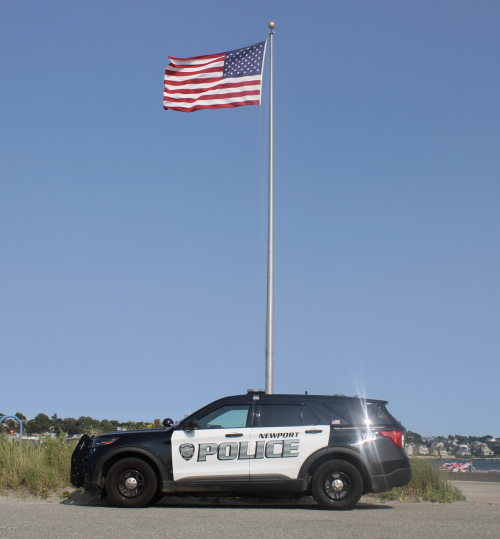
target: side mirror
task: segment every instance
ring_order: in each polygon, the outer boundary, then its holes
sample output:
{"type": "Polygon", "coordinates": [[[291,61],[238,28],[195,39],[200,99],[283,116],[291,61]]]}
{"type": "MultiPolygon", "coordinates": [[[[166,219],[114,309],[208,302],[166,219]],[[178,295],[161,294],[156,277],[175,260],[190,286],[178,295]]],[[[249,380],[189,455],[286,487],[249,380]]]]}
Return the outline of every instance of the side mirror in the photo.
{"type": "Polygon", "coordinates": [[[189,422],[182,426],[182,430],[189,432],[189,431],[194,430],[199,428],[199,425],[197,420],[193,420],[189,422]]]}
{"type": "Polygon", "coordinates": [[[169,427],[173,426],[174,423],[172,419],[168,418],[167,418],[163,420],[163,424],[165,427],[169,427]]]}

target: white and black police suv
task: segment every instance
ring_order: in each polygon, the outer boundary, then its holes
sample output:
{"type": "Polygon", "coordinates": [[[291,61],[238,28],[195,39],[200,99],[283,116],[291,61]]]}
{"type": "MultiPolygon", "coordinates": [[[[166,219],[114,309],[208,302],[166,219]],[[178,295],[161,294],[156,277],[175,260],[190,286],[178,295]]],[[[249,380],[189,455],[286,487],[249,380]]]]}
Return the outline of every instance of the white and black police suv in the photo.
{"type": "Polygon", "coordinates": [[[378,493],[409,483],[412,468],[404,451],[405,428],[387,412],[385,401],[342,396],[267,394],[261,390],[249,390],[247,394],[222,398],[200,409],[174,426],[169,418],[163,422],[167,429],[152,429],[111,433],[93,437],[83,436],[72,456],[72,484],[98,494],[106,494],[113,504],[123,507],[138,507],[154,503],[168,494],[217,492],[232,495],[280,493],[298,495],[311,495],[325,509],[351,509],[364,493],[378,493]]]}

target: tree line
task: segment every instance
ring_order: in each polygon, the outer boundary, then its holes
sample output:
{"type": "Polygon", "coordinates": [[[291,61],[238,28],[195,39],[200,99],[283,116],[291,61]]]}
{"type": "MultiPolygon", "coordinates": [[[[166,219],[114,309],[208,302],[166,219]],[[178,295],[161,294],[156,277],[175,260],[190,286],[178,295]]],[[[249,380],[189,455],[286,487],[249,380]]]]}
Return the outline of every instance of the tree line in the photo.
{"type": "Polygon", "coordinates": [[[446,450],[450,450],[457,445],[464,444],[470,444],[477,441],[482,443],[486,443],[495,454],[496,455],[500,454],[500,444],[497,442],[491,443],[487,441],[494,437],[489,435],[481,436],[465,436],[457,434],[445,436],[438,436],[430,438],[424,438],[419,434],[408,429],[406,436],[405,443],[408,444],[425,445],[430,448],[433,442],[442,442],[444,445],[446,450]],[[456,444],[452,443],[456,440],[456,444]]]}
{"type": "MultiPolygon", "coordinates": [[[[82,416],[77,419],[73,418],[60,418],[56,413],[50,417],[43,413],[38,414],[35,418],[28,420],[24,414],[18,412],[15,414],[23,423],[23,434],[39,434],[47,432],[66,433],[69,435],[82,434],[94,435],[103,433],[116,431],[119,426],[128,430],[144,429],[149,428],[165,428],[161,423],[156,425],[153,421],[149,422],[134,422],[132,421],[122,422],[106,419],[100,420],[87,416],[82,416]]],[[[17,421],[5,419],[1,425],[3,433],[12,426],[15,432],[19,432],[19,426],[17,421]]],[[[0,417],[6,414],[0,413],[0,417]]]]}

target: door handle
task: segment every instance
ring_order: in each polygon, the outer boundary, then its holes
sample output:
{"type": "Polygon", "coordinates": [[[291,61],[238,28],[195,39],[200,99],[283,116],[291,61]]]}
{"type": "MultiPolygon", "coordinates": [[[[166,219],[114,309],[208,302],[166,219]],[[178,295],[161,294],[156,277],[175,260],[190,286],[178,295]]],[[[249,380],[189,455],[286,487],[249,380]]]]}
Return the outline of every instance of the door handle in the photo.
{"type": "Polygon", "coordinates": [[[229,434],[226,434],[225,437],[230,438],[234,438],[243,436],[243,434],[241,433],[233,433],[229,434]]]}
{"type": "Polygon", "coordinates": [[[322,430],[314,429],[312,430],[306,430],[305,433],[310,433],[317,434],[315,433],[320,433],[324,432],[322,430]]]}

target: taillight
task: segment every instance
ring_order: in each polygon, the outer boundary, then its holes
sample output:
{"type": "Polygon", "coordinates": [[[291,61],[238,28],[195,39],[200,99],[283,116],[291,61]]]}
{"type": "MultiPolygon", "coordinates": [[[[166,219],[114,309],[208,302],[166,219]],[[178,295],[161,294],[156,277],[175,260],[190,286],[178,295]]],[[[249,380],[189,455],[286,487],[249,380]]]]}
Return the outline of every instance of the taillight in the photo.
{"type": "Polygon", "coordinates": [[[404,431],[400,430],[387,430],[385,431],[379,431],[379,433],[383,436],[390,438],[399,448],[404,449],[404,431]]]}

